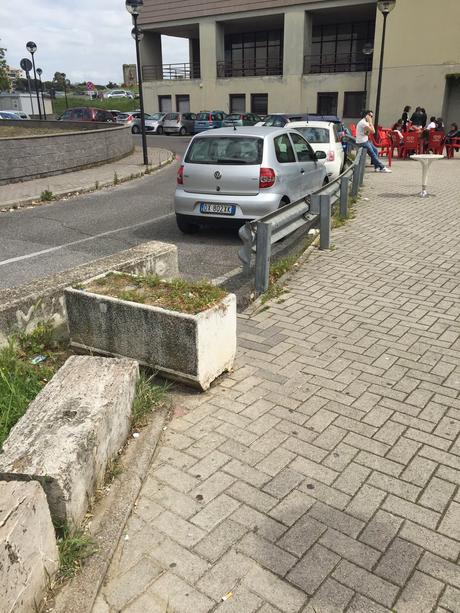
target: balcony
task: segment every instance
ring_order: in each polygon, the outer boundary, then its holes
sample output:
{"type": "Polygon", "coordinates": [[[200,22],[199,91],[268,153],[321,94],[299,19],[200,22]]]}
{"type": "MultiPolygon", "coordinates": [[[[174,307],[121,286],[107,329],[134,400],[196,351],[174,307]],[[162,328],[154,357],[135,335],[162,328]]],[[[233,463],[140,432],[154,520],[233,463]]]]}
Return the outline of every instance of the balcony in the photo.
{"type": "Polygon", "coordinates": [[[174,81],[179,80],[201,79],[200,63],[176,63],[174,64],[152,65],[146,65],[142,67],[143,80],[147,81],[170,80],[174,81]]]}
{"type": "Polygon", "coordinates": [[[245,77],[252,76],[279,76],[283,74],[283,63],[281,59],[277,60],[271,60],[267,59],[262,61],[256,60],[239,62],[237,61],[229,62],[221,61],[217,62],[217,78],[245,77]]]}
{"type": "Polygon", "coordinates": [[[372,58],[358,54],[336,54],[326,55],[309,55],[304,57],[304,74],[319,74],[330,73],[353,72],[364,72],[372,70],[372,58]]]}

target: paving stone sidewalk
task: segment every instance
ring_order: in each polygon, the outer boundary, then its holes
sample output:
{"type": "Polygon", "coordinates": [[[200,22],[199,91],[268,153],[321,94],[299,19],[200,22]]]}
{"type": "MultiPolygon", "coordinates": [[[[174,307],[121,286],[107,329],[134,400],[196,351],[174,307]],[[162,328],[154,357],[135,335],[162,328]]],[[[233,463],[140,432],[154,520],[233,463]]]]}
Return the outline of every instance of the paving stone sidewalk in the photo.
{"type": "MultiPolygon", "coordinates": [[[[115,175],[119,183],[145,174],[145,167],[143,163],[142,149],[137,146],[132,154],[120,160],[82,170],[21,182],[0,186],[0,210],[7,210],[11,208],[30,203],[34,200],[39,201],[43,191],[47,190],[52,192],[54,196],[60,197],[68,194],[95,191],[97,182],[98,188],[113,186],[115,175]]],[[[153,169],[166,162],[171,156],[171,152],[165,149],[148,147],[149,163],[153,169]]]]}
{"type": "Polygon", "coordinates": [[[435,196],[419,200],[421,169],[415,162],[395,162],[392,176],[367,172],[364,196],[357,209],[357,218],[333,233],[334,250],[313,253],[289,281],[286,294],[255,315],[239,317],[239,356],[235,371],[205,395],[183,394],[123,536],[92,613],[207,613],[307,613],[460,612],[460,341],[459,259],[460,161],[444,161],[432,168],[430,190],[435,196]]]}

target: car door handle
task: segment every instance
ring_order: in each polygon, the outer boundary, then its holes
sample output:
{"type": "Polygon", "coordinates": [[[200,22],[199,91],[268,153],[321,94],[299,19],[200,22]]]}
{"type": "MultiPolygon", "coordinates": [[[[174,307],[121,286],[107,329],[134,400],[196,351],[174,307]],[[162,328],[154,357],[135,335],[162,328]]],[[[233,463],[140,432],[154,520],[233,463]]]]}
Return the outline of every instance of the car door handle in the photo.
{"type": "Polygon", "coordinates": [[[302,168],[300,171],[301,174],[304,174],[305,172],[306,171],[302,168]]]}

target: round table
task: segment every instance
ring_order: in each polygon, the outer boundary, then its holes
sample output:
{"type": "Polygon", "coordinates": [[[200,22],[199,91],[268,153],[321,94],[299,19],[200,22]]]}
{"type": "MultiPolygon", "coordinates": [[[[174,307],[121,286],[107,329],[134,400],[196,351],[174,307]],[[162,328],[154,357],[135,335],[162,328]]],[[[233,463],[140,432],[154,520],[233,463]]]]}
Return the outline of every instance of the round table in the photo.
{"type": "Polygon", "coordinates": [[[445,158],[443,155],[433,154],[415,154],[410,156],[410,158],[420,162],[422,165],[422,190],[419,197],[427,197],[428,195],[427,188],[428,172],[432,162],[438,160],[445,158]]]}

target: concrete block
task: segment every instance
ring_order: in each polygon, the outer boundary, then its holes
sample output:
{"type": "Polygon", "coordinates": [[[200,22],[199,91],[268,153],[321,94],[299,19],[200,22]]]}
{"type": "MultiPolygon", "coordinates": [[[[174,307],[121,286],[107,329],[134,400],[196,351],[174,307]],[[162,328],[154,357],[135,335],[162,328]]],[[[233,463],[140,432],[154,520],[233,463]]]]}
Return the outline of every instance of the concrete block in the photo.
{"type": "Polygon", "coordinates": [[[124,444],[130,428],[132,403],[139,374],[138,363],[128,359],[109,359],[87,356],[71,356],[30,405],[26,413],[11,431],[0,456],[0,480],[39,480],[46,493],[52,517],[78,525],[83,518],[95,489],[102,483],[107,463],[124,444]]]}
{"type": "Polygon", "coordinates": [[[65,294],[69,328],[72,346],[81,349],[106,355],[130,357],[170,378],[184,382],[204,390],[208,388],[214,379],[232,367],[236,351],[236,297],[231,293],[218,304],[196,315],[182,313],[144,304],[131,302],[78,289],[67,288],[65,294]]]}
{"type": "Polygon", "coordinates": [[[38,606],[48,585],[49,580],[57,570],[59,560],[54,531],[45,494],[40,484],[36,482],[0,482],[0,584],[1,588],[0,609],[3,613],[33,613],[38,610],[38,606]]]}

